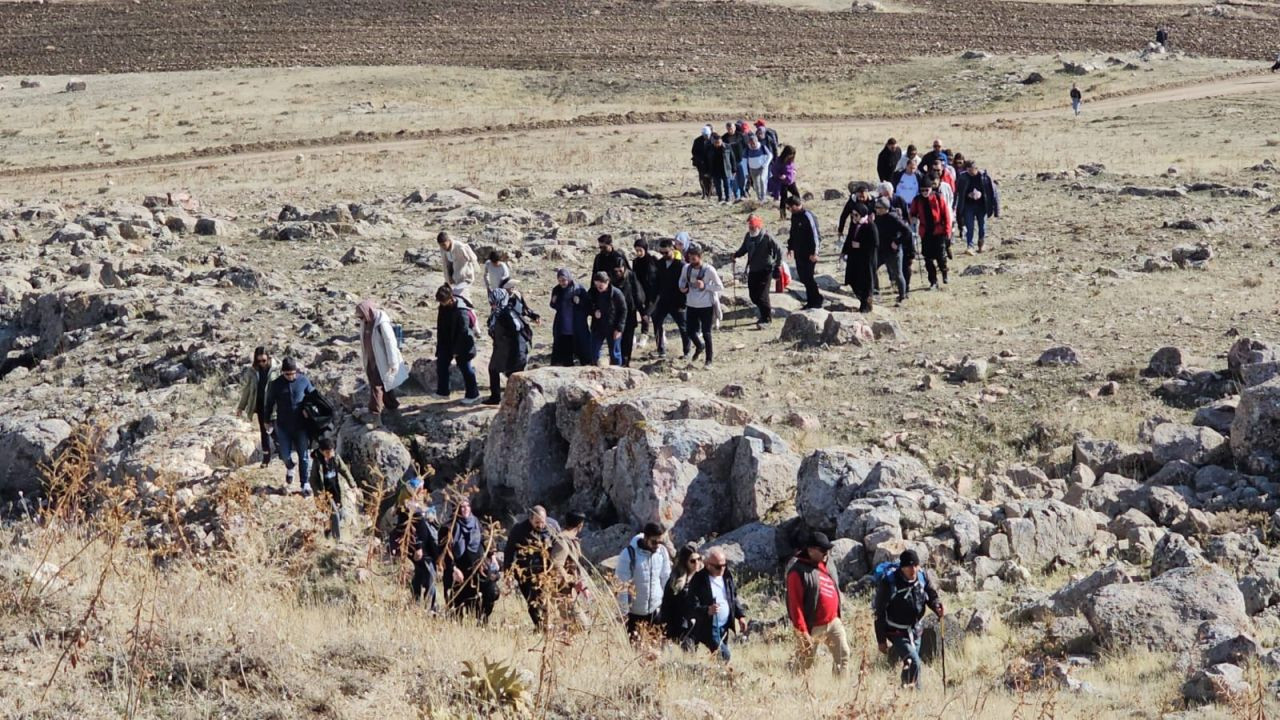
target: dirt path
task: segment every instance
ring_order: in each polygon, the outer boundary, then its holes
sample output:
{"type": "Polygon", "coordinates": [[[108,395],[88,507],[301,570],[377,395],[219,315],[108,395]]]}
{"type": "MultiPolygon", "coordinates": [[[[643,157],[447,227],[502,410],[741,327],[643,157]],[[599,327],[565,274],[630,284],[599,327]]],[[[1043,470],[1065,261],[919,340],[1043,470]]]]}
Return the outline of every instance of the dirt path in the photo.
{"type": "MultiPolygon", "coordinates": [[[[369,153],[429,146],[447,138],[493,136],[519,131],[523,134],[623,126],[639,131],[659,129],[672,125],[703,121],[703,117],[679,112],[662,112],[645,114],[592,115],[563,120],[545,121],[535,126],[524,124],[519,127],[495,126],[442,130],[434,129],[409,131],[383,136],[347,136],[278,141],[207,148],[167,156],[142,158],[49,168],[23,168],[0,171],[0,176],[36,180],[71,180],[98,176],[105,172],[146,172],[162,168],[169,170],[207,166],[212,161],[228,162],[287,161],[302,151],[314,155],[354,152],[369,153]]],[[[1142,106],[1273,91],[1280,92],[1280,75],[1251,73],[1171,87],[1161,87],[1094,100],[1086,99],[1084,110],[1090,114],[1142,106]]],[[[941,115],[928,118],[940,125],[959,123],[985,124],[995,122],[1046,118],[1067,115],[1066,99],[1059,106],[1023,111],[966,115],[941,115]]],[[[778,122],[803,122],[810,125],[857,123],[860,129],[877,128],[892,130],[907,121],[920,119],[918,115],[868,117],[854,115],[838,116],[776,116],[778,122]]]]}

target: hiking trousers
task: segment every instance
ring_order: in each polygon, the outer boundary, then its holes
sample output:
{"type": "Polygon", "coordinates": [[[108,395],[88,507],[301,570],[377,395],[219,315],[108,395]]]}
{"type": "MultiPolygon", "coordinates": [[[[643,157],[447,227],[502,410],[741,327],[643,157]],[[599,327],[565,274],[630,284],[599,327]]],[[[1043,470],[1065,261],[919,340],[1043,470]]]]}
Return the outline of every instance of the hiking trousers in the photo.
{"type": "Polygon", "coordinates": [[[769,292],[769,285],[773,275],[772,270],[748,271],[747,283],[750,300],[758,309],[760,323],[770,323],[772,318],[771,302],[769,292]]]}
{"type": "Polygon", "coordinates": [[[805,309],[823,307],[823,299],[816,280],[816,263],[812,262],[807,258],[797,255],[795,259],[797,271],[796,275],[805,288],[806,296],[805,309]]]}
{"type": "Polygon", "coordinates": [[[687,307],[688,333],[690,340],[697,349],[705,353],[704,360],[706,364],[711,364],[713,360],[712,331],[714,321],[715,309],[711,307],[700,308],[696,307],[687,307]]]}
{"type": "Polygon", "coordinates": [[[843,675],[847,667],[850,651],[846,631],[841,620],[838,616],[827,624],[811,628],[809,633],[810,643],[799,647],[796,658],[796,664],[799,670],[807,670],[812,667],[816,648],[820,645],[825,645],[832,656],[833,664],[832,669],[833,675],[839,676],[843,675]]]}
{"type": "Polygon", "coordinates": [[[687,355],[690,351],[690,342],[687,330],[686,313],[684,307],[669,307],[660,301],[652,314],[653,331],[659,355],[664,355],[666,351],[666,344],[664,332],[664,321],[669,317],[675,324],[679,332],[682,345],[683,354],[687,355]]]}
{"type": "Polygon", "coordinates": [[[943,236],[922,239],[922,247],[928,279],[931,285],[937,285],[939,272],[944,283],[948,279],[947,261],[947,246],[948,238],[943,236]]]}
{"type": "Polygon", "coordinates": [[[891,647],[891,656],[902,662],[901,681],[903,686],[912,685],[919,689],[920,681],[920,637],[915,631],[910,632],[904,632],[900,635],[890,637],[891,647]]]}

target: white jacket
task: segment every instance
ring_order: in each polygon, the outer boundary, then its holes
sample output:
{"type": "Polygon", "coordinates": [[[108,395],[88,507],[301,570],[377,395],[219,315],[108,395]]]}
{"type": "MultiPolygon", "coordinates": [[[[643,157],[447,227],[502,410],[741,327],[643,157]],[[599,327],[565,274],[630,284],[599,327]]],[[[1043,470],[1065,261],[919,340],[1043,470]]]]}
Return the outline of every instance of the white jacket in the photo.
{"type": "MultiPolygon", "coordinates": [[[[408,379],[409,370],[400,353],[389,315],[381,310],[376,310],[373,334],[371,343],[375,362],[385,390],[395,390],[408,379]]],[[[366,368],[369,364],[362,345],[362,361],[366,368]]]]}
{"type": "Polygon", "coordinates": [[[618,556],[616,574],[618,581],[626,588],[619,594],[619,600],[624,611],[637,615],[652,615],[661,609],[665,586],[672,572],[671,559],[664,545],[652,553],[641,545],[643,534],[637,534],[618,556]]]}
{"type": "Polygon", "coordinates": [[[456,289],[465,289],[474,282],[478,263],[475,253],[467,244],[459,240],[454,239],[450,250],[441,249],[444,280],[456,289]],[[450,274],[450,267],[454,271],[450,274]]]}

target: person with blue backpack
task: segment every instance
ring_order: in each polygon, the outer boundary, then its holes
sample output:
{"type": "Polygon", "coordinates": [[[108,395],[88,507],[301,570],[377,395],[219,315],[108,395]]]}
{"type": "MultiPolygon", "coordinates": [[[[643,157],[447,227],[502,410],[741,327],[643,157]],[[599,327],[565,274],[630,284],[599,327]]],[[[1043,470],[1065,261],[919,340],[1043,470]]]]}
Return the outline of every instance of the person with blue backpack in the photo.
{"type": "Polygon", "coordinates": [[[875,619],[875,632],[879,650],[902,661],[901,683],[905,687],[919,687],[921,634],[919,626],[927,608],[932,609],[940,619],[944,616],[945,610],[934,584],[920,565],[919,557],[915,551],[909,549],[901,553],[898,563],[884,562],[878,565],[874,572],[877,584],[872,607],[875,619]]]}

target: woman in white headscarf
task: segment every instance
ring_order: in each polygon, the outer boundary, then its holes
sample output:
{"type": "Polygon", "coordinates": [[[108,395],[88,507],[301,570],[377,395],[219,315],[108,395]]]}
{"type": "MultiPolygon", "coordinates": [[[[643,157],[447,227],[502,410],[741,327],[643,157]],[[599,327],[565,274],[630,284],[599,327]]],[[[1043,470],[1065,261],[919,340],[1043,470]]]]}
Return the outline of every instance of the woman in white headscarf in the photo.
{"type": "Polygon", "coordinates": [[[408,379],[409,371],[401,355],[390,317],[386,312],[378,308],[374,301],[367,299],[357,305],[357,315],[361,322],[362,334],[362,361],[370,390],[369,410],[380,418],[384,409],[396,410],[400,405],[393,392],[408,379]]]}

